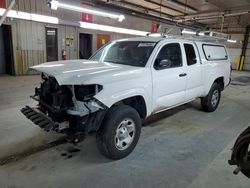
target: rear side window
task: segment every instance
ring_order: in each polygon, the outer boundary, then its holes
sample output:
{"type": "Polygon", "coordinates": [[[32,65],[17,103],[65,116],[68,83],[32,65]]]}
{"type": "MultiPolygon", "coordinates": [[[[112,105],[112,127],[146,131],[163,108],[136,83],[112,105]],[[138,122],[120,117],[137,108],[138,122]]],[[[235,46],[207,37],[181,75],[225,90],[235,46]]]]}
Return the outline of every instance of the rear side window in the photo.
{"type": "Polygon", "coordinates": [[[227,60],[228,58],[228,56],[224,46],[218,45],[203,44],[202,46],[204,54],[205,54],[206,59],[210,61],[217,60],[227,60]]]}
{"type": "Polygon", "coordinates": [[[187,63],[188,66],[196,64],[197,62],[196,56],[194,48],[192,44],[184,44],[185,51],[186,55],[187,63]]]}

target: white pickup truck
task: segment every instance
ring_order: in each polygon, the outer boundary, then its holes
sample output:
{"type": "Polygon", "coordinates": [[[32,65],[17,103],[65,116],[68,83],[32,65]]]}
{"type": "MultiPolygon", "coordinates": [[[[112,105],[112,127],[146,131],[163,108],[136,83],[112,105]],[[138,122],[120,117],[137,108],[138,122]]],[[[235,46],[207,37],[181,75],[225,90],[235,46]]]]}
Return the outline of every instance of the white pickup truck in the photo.
{"type": "Polygon", "coordinates": [[[82,133],[96,132],[97,138],[97,146],[104,155],[113,159],[120,159],[130,154],[137,144],[141,130],[141,120],[160,112],[189,102],[201,98],[201,105],[204,111],[209,112],[216,110],[220,101],[221,92],[230,82],[230,61],[225,46],[217,43],[205,42],[174,37],[170,38],[157,37],[143,37],[118,40],[111,42],[99,50],[88,60],[72,60],[51,62],[31,67],[31,69],[42,73],[41,87],[35,89],[35,95],[31,97],[39,102],[38,106],[32,108],[27,106],[21,110],[24,115],[36,124],[48,131],[52,130],[68,134],[75,135],[82,133]]]}

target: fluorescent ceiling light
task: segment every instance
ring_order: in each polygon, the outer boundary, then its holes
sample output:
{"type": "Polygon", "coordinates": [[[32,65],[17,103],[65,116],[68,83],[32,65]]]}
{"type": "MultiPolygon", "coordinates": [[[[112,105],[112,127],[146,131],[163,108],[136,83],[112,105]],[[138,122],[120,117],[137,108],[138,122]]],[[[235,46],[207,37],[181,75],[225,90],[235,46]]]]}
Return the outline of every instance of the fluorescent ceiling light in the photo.
{"type": "Polygon", "coordinates": [[[59,2],[54,0],[53,0],[48,4],[50,4],[50,8],[54,10],[57,10],[58,8],[58,6],[59,2]]]}
{"type": "MultiPolygon", "coordinates": [[[[56,17],[47,16],[36,14],[28,13],[19,11],[11,10],[7,15],[7,17],[21,19],[34,21],[46,23],[58,24],[59,23],[59,19],[56,17]]],[[[5,9],[0,9],[0,16],[2,16],[5,11],[5,9]]]]}
{"type": "Polygon", "coordinates": [[[238,42],[237,41],[237,40],[228,39],[227,42],[234,43],[238,42]]]}
{"type": "Polygon", "coordinates": [[[80,27],[82,28],[96,30],[111,32],[126,34],[132,35],[145,36],[150,32],[135,30],[129,29],[116,27],[104,25],[97,24],[85,22],[80,22],[80,27]]]}
{"type": "Polygon", "coordinates": [[[2,16],[6,10],[7,9],[4,9],[0,8],[0,16],[2,16]]]}
{"type": "Polygon", "coordinates": [[[181,33],[184,34],[191,34],[195,35],[197,33],[195,31],[187,30],[188,29],[183,29],[181,33]]]}
{"type": "Polygon", "coordinates": [[[160,33],[149,33],[148,36],[151,37],[159,37],[164,36],[160,33]]]}
{"type": "Polygon", "coordinates": [[[123,15],[115,14],[101,11],[97,10],[96,10],[89,8],[80,7],[63,3],[60,2],[55,0],[53,0],[49,2],[51,9],[56,10],[59,8],[70,10],[83,13],[87,13],[95,15],[100,16],[106,17],[118,20],[120,22],[122,22],[125,18],[125,16],[123,15]]]}

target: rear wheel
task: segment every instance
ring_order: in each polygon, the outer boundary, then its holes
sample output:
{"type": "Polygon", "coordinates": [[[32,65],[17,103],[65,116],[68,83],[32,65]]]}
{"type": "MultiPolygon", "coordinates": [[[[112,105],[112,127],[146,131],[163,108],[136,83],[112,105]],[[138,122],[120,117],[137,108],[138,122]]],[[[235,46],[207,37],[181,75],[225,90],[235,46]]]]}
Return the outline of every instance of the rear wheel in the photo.
{"type": "Polygon", "coordinates": [[[113,159],[120,159],[125,157],[131,153],[135,147],[139,139],[140,134],[141,130],[141,119],[137,111],[133,108],[129,106],[125,105],[121,105],[112,107],[106,116],[103,123],[101,128],[97,133],[97,144],[98,148],[101,152],[103,154],[107,157],[113,159]]]}
{"type": "Polygon", "coordinates": [[[212,112],[216,110],[219,104],[221,95],[221,88],[219,84],[215,83],[214,83],[211,88],[207,96],[202,98],[201,99],[201,103],[202,109],[206,112],[212,112]]]}

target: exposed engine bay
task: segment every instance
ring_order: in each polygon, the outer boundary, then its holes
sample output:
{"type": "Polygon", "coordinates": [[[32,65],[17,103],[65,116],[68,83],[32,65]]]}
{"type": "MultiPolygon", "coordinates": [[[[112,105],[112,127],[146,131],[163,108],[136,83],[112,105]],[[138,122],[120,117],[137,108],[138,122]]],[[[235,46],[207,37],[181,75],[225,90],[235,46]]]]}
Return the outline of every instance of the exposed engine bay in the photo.
{"type": "Polygon", "coordinates": [[[97,131],[104,117],[107,110],[107,107],[101,103],[101,102],[94,98],[95,95],[102,90],[102,86],[94,84],[95,85],[59,85],[55,78],[42,74],[42,80],[39,88],[35,88],[35,95],[30,97],[37,101],[38,101],[38,106],[34,108],[31,108],[27,106],[21,110],[24,115],[36,124],[43,128],[47,131],[53,130],[58,132],[69,133],[87,133],[93,131],[97,131]],[[45,119],[47,121],[42,121],[45,119]]]}

